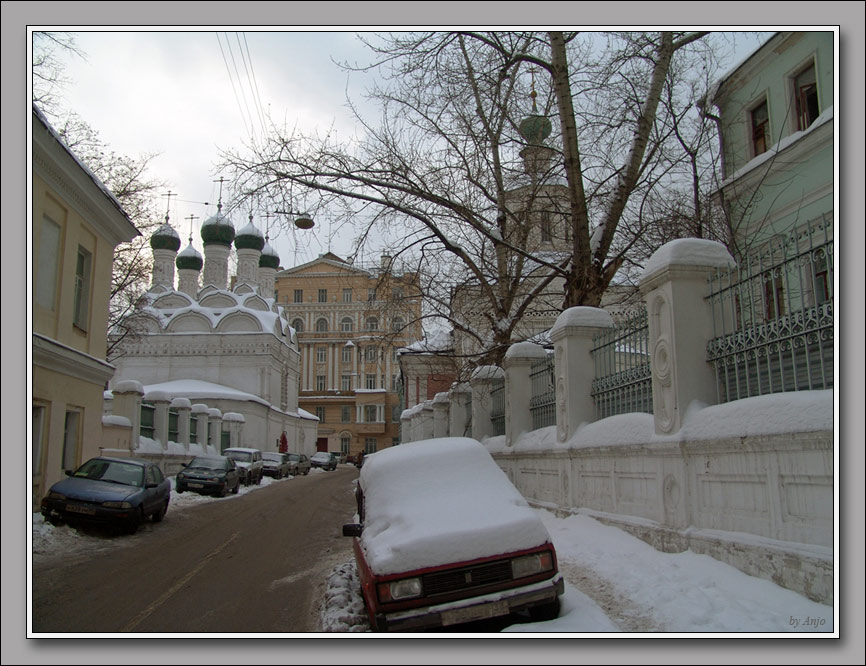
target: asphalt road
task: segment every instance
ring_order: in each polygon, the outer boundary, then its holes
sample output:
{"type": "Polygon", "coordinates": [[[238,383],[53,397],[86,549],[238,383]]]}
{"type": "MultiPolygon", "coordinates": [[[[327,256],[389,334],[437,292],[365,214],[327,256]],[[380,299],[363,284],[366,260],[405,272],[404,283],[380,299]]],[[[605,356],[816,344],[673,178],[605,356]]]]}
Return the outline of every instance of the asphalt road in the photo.
{"type": "Polygon", "coordinates": [[[107,548],[85,556],[34,562],[32,580],[32,624],[34,632],[131,633],[162,633],[319,632],[319,607],[327,577],[336,565],[351,560],[351,539],[340,536],[342,524],[350,522],[355,511],[352,480],[358,476],[355,467],[340,466],[336,472],[317,473],[270,485],[226,501],[205,502],[176,511],[169,510],[162,524],[147,524],[134,536],[106,537],[107,548]]]}

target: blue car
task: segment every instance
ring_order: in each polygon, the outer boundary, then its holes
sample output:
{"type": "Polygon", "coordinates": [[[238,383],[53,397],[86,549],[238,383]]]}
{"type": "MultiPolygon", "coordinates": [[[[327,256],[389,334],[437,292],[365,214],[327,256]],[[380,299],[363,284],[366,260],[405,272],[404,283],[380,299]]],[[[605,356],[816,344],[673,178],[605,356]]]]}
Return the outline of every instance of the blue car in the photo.
{"type": "Polygon", "coordinates": [[[62,522],[95,524],[114,527],[131,534],[136,532],[140,524],[148,517],[157,522],[162,520],[168,508],[171,486],[157,465],[143,460],[120,458],[99,457],[90,459],[73,472],[67,471],[68,478],[53,485],[48,494],[41,502],[41,512],[45,519],[56,525],[62,522]]]}

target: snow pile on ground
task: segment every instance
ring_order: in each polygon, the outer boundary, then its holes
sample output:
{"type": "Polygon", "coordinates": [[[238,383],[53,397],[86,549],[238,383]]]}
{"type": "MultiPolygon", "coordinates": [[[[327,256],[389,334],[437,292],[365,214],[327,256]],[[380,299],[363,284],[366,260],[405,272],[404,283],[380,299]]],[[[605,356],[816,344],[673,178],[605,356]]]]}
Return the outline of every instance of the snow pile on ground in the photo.
{"type": "Polygon", "coordinates": [[[442,438],[405,444],[367,456],[359,478],[365,497],[366,512],[361,544],[371,569],[380,574],[396,573],[458,561],[466,561],[502,552],[512,552],[541,545],[550,540],[547,532],[535,513],[480,443],[468,438],[442,438]]]}
{"type": "MultiPolygon", "coordinates": [[[[663,553],[618,528],[607,526],[583,514],[560,519],[548,511],[537,509],[537,513],[551,535],[566,584],[559,617],[553,621],[538,623],[516,623],[506,628],[505,632],[556,633],[596,633],[619,632],[642,633],[742,633],[773,634],[783,632],[813,633],[834,631],[833,608],[813,601],[769,581],[750,576],[713,558],[688,551],[680,553],[663,553]]],[[[331,632],[369,631],[354,564],[350,562],[338,567],[330,577],[322,618],[323,631],[331,632]]]]}

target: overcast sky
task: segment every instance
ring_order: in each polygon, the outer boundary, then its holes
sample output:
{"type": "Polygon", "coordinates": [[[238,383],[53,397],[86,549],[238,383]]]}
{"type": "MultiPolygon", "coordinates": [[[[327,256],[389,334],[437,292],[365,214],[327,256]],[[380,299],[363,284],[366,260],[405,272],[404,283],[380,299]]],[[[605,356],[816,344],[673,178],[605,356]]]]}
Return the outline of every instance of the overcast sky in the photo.
{"type": "MultiPolygon", "coordinates": [[[[202,249],[197,227],[214,212],[219,194],[215,171],[219,149],[239,148],[253,132],[261,134],[261,124],[255,102],[279,124],[296,125],[305,133],[336,128],[338,138],[350,136],[355,127],[346,105],[347,84],[354,101],[360,100],[366,81],[362,74],[342,71],[333,61],[369,62],[369,53],[353,32],[277,32],[271,31],[219,32],[185,27],[172,31],[98,29],[76,33],[76,43],[87,59],[65,56],[66,74],[71,81],[62,91],[64,106],[76,112],[96,130],[113,151],[132,156],[155,152],[161,154],[152,163],[151,175],[168,183],[173,193],[170,220],[185,241],[191,230],[190,215],[198,216],[192,223],[195,247],[202,249]]],[[[285,267],[308,261],[328,250],[329,220],[320,218],[314,231],[289,233],[271,223],[270,238],[285,267]]],[[[731,66],[753,51],[770,33],[741,34],[728,60],[731,66]]],[[[352,250],[352,234],[340,234],[329,248],[344,257],[352,250]]],[[[246,225],[248,210],[231,214],[236,230],[246,225]]],[[[254,211],[254,220],[263,233],[267,224],[262,211],[254,211]]],[[[364,259],[375,260],[375,248],[364,259]]]]}

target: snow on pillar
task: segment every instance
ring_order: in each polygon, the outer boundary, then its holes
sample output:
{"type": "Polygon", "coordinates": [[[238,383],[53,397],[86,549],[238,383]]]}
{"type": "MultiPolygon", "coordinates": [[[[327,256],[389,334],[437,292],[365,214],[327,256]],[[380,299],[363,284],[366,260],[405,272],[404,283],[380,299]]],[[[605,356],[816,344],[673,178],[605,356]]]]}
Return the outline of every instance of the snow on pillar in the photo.
{"type": "Polygon", "coordinates": [[[435,395],[432,402],[433,416],[433,437],[438,438],[449,437],[449,426],[448,413],[450,404],[450,400],[447,392],[440,392],[435,395]]]}
{"type": "Polygon", "coordinates": [[[462,382],[453,384],[450,390],[449,423],[449,432],[451,436],[459,437],[462,436],[470,436],[471,418],[471,389],[468,383],[462,382]]]}
{"type": "Polygon", "coordinates": [[[242,431],[245,419],[240,413],[232,412],[226,412],[223,416],[223,421],[227,424],[227,428],[229,433],[229,447],[235,447],[242,446],[242,431]]]}
{"type": "Polygon", "coordinates": [[[545,359],[547,354],[543,347],[530,342],[520,342],[511,345],[505,354],[503,365],[505,376],[505,426],[506,442],[508,446],[512,446],[521,434],[533,430],[532,416],[530,405],[532,397],[532,382],[530,374],[532,365],[536,362],[545,359]]]}
{"type": "Polygon", "coordinates": [[[412,417],[411,409],[402,411],[400,420],[401,424],[401,442],[405,444],[413,441],[412,438],[411,415],[412,417]]]}
{"type": "Polygon", "coordinates": [[[154,404],[154,440],[159,442],[164,452],[167,448],[168,441],[169,411],[169,405],[171,401],[170,395],[164,391],[155,390],[148,392],[145,396],[145,401],[149,402],[154,404]]]}
{"type": "Polygon", "coordinates": [[[208,411],[208,419],[209,435],[207,443],[212,446],[217,454],[221,454],[222,450],[221,442],[222,424],[222,412],[217,408],[210,408],[208,411]]]}
{"type": "Polygon", "coordinates": [[[190,420],[191,404],[188,398],[178,397],[171,401],[170,408],[177,411],[178,435],[178,443],[182,444],[186,452],[189,452],[190,438],[190,420]]]}
{"type": "Polygon", "coordinates": [[[555,355],[555,380],[557,435],[558,441],[565,442],[572,436],[582,422],[592,422],[595,418],[595,407],[591,392],[592,383],[595,378],[595,370],[591,352],[594,337],[614,326],[613,321],[609,313],[602,309],[591,307],[572,307],[560,314],[551,330],[551,338],[554,343],[555,355]]]}
{"type": "Polygon", "coordinates": [[[144,393],[142,384],[134,380],[125,380],[117,383],[112,389],[113,399],[113,411],[114,415],[125,417],[131,423],[130,451],[134,451],[138,446],[140,434],[141,418],[141,404],[144,393]]]}
{"type": "Polygon", "coordinates": [[[207,447],[209,427],[208,425],[209,415],[209,407],[205,404],[197,403],[192,405],[191,410],[191,415],[196,417],[196,443],[201,446],[204,453],[207,453],[207,447]]]}
{"type": "Polygon", "coordinates": [[[639,284],[647,306],[651,360],[654,422],[656,434],[672,434],[680,430],[685,412],[692,400],[714,405],[717,398],[714,372],[706,357],[707,342],[713,337],[712,309],[706,300],[708,276],[715,270],[734,266],[735,262],[724,246],[714,241],[691,238],[669,242],[654,253],[647,263],[639,284]]]}
{"type": "Polygon", "coordinates": [[[472,437],[480,441],[486,437],[492,436],[494,431],[491,420],[492,402],[491,392],[495,385],[504,380],[504,373],[502,369],[496,366],[480,366],[474,370],[470,379],[470,384],[472,392],[472,437]]]}

